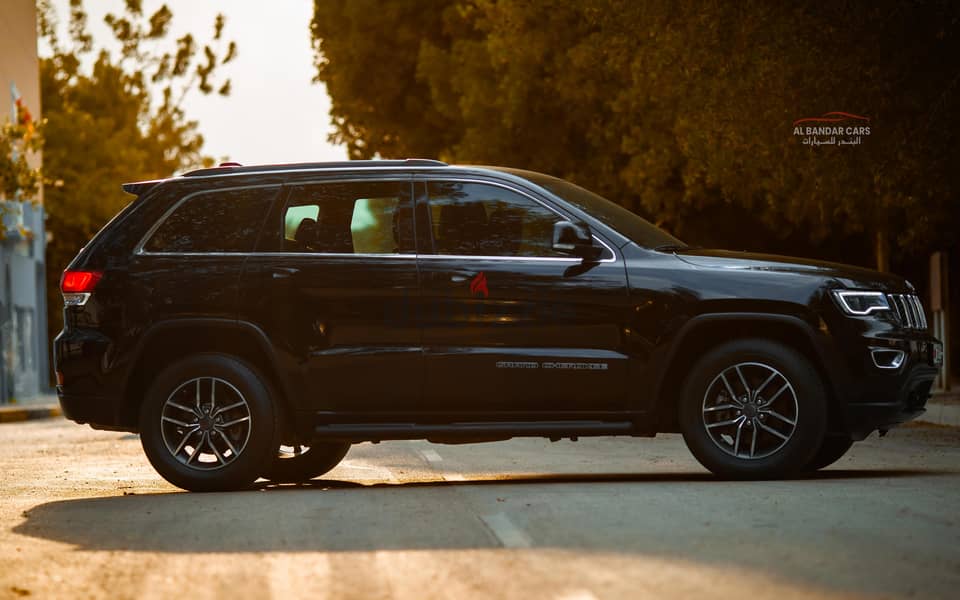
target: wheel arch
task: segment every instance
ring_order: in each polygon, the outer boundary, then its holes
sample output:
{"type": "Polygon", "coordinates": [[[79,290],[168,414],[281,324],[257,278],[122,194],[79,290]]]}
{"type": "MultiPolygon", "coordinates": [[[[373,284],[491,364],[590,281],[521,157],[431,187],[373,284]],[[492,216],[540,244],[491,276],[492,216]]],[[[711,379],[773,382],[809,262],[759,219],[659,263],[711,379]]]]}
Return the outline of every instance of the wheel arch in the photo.
{"type": "Polygon", "coordinates": [[[227,319],[201,318],[161,321],[151,326],[143,335],[134,353],[133,365],[123,385],[123,394],[118,416],[121,424],[135,431],[138,425],[140,408],[148,388],[157,375],[168,365],[189,354],[212,352],[234,356],[250,364],[263,374],[278,403],[285,424],[290,425],[294,412],[293,397],[268,338],[262,330],[252,323],[227,319]]]}
{"type": "Polygon", "coordinates": [[[734,339],[759,338],[776,341],[798,351],[808,359],[822,378],[828,395],[829,422],[832,427],[839,427],[841,415],[837,400],[839,394],[834,377],[817,339],[818,332],[806,321],[798,316],[781,314],[741,312],[698,315],[691,319],[680,329],[666,355],[665,366],[656,382],[654,407],[658,432],[676,432],[680,430],[677,410],[681,387],[669,383],[683,381],[685,375],[706,352],[720,344],[734,339]]]}

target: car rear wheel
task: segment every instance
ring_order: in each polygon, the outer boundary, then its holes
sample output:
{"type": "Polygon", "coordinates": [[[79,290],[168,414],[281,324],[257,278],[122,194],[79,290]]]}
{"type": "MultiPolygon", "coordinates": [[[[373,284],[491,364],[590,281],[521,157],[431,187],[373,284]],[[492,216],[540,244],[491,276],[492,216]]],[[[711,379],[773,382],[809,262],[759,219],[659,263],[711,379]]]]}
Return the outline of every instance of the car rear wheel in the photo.
{"type": "Polygon", "coordinates": [[[307,481],[328,472],[338,465],[347,453],[350,447],[350,443],[315,443],[310,446],[292,446],[282,445],[263,477],[277,483],[294,483],[307,481]]]}
{"type": "Polygon", "coordinates": [[[824,386],[817,372],[805,357],[784,345],[765,339],[744,339],[725,343],[709,351],[696,363],[684,386],[680,403],[680,421],[685,441],[697,460],[712,472],[723,477],[750,479],[785,477],[801,471],[812,459],[822,444],[826,427],[826,403],[824,386]]]}
{"type": "Polygon", "coordinates": [[[833,464],[845,455],[853,445],[853,440],[846,436],[826,436],[820,448],[804,469],[809,472],[817,471],[833,464]]]}
{"type": "Polygon", "coordinates": [[[141,442],[148,459],[161,476],[174,485],[192,491],[223,491],[248,487],[271,460],[277,437],[277,416],[266,384],[254,368],[234,357],[220,354],[205,353],[190,356],[166,368],[151,385],[141,409],[140,422],[141,442]]]}

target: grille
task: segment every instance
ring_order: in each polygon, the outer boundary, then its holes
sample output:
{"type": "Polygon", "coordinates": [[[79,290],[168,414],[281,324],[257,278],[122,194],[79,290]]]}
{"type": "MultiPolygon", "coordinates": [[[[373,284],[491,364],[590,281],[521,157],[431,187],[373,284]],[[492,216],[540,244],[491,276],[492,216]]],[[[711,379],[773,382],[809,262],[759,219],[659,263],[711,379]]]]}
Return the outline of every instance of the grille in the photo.
{"type": "Polygon", "coordinates": [[[912,294],[888,294],[888,298],[897,315],[900,322],[905,328],[914,329],[927,329],[927,322],[922,305],[918,297],[912,294]]]}

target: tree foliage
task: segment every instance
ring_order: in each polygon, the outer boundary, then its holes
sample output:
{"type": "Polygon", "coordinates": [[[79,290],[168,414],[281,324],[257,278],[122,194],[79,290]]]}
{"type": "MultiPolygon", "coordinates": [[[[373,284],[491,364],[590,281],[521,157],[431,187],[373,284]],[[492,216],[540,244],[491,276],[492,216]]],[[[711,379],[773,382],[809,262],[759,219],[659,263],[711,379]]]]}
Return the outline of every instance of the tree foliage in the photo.
{"type": "MultiPolygon", "coordinates": [[[[818,246],[851,257],[841,244],[855,240],[868,257],[876,239],[882,251],[891,242],[913,254],[956,244],[960,116],[960,9],[948,0],[801,2],[788,6],[763,1],[681,0],[442,0],[382,10],[354,0],[316,0],[312,27],[320,81],[325,82],[333,99],[334,140],[347,142],[354,157],[434,156],[459,162],[505,164],[549,172],[591,187],[691,240],[755,249],[798,247],[797,251],[815,253],[818,246]],[[793,120],[843,110],[870,117],[871,134],[856,147],[809,147],[793,134],[793,120]]],[[[876,258],[885,267],[885,251],[876,258]]]]}
{"type": "Polygon", "coordinates": [[[44,204],[48,215],[47,230],[51,236],[47,252],[49,331],[59,330],[60,306],[57,277],[85,243],[131,199],[119,187],[125,181],[167,177],[179,170],[212,164],[212,159],[202,155],[203,138],[197,131],[197,122],[188,120],[181,105],[190,92],[229,94],[229,79],[219,80],[217,68],[236,57],[236,45],[223,40],[224,18],[219,16],[213,26],[212,42],[200,48],[193,34],[169,40],[172,12],[165,4],[151,14],[144,14],[140,0],[127,0],[123,14],[105,16],[120,51],[109,52],[106,44],[98,50],[87,26],[87,15],[81,0],[71,0],[65,40],[58,35],[57,16],[47,3],[40,3],[39,34],[47,41],[52,53],[40,60],[41,91],[44,114],[44,204]]]}
{"type": "MultiPolygon", "coordinates": [[[[0,240],[5,239],[7,232],[7,225],[5,219],[11,207],[10,201],[21,202],[37,202],[40,185],[40,170],[33,162],[42,145],[42,136],[39,130],[42,125],[35,122],[28,108],[17,98],[14,106],[16,118],[12,122],[5,120],[0,123],[0,240]]],[[[20,226],[20,235],[28,237],[33,233],[20,226]]]]}
{"type": "Polygon", "coordinates": [[[377,0],[354,0],[317,4],[318,17],[311,24],[312,39],[316,50],[317,80],[325,83],[332,99],[331,113],[335,127],[331,142],[346,144],[350,158],[361,159],[376,155],[403,156],[412,152],[427,155],[437,155],[454,140],[447,135],[451,123],[432,107],[429,86],[417,77],[416,57],[421,44],[433,36],[444,38],[440,16],[434,8],[438,3],[433,0],[409,0],[402,2],[381,2],[377,0]],[[384,32],[388,32],[388,41],[380,38],[384,32]]]}
{"type": "MultiPolygon", "coordinates": [[[[4,122],[0,127],[0,200],[35,200],[39,188],[40,170],[29,163],[28,156],[40,148],[43,139],[33,130],[33,127],[21,123],[4,122]]],[[[0,205],[0,218],[3,214],[3,207],[0,205]]],[[[0,237],[4,233],[0,227],[0,237]]]]}

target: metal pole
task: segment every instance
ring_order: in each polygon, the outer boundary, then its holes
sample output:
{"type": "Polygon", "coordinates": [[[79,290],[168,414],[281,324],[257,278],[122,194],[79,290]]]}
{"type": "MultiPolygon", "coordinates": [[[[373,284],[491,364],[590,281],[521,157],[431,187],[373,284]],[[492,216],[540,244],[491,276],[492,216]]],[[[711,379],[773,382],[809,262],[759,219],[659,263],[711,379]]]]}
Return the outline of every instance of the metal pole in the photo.
{"type": "Polygon", "coordinates": [[[944,252],[934,252],[930,258],[930,293],[931,299],[930,306],[933,319],[933,334],[943,342],[943,361],[933,388],[939,392],[946,392],[951,389],[950,372],[950,338],[949,315],[949,283],[948,254],[944,252]]]}

